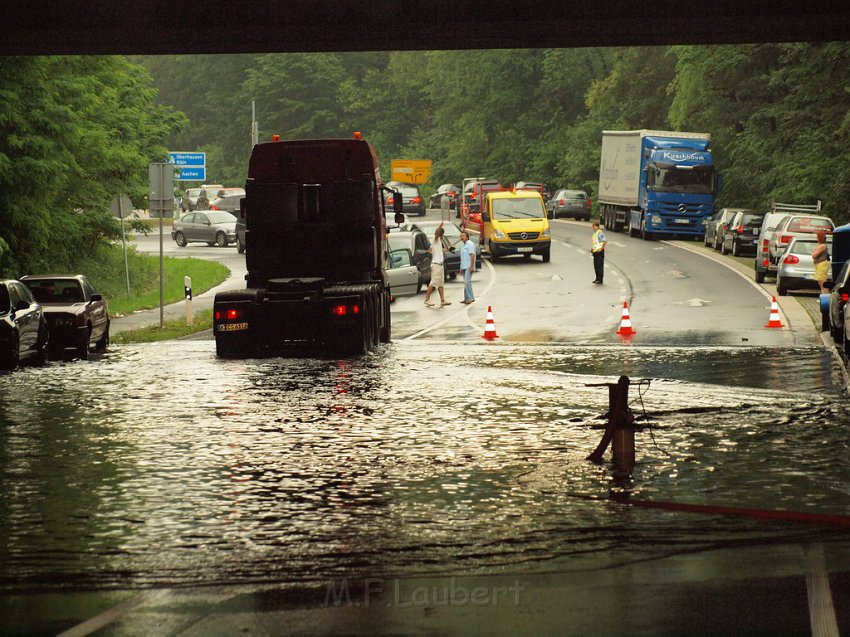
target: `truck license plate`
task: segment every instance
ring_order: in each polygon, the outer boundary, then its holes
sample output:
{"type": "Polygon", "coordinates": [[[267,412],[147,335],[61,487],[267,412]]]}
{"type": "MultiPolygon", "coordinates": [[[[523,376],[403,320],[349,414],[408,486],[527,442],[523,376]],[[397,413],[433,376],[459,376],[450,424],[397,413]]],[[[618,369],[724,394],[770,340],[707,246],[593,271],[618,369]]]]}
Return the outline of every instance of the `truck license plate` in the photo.
{"type": "Polygon", "coordinates": [[[683,219],[677,218],[679,219],[675,219],[675,223],[680,224],[688,224],[690,221],[687,219],[683,219]]]}
{"type": "Polygon", "coordinates": [[[220,332],[225,331],[235,331],[248,330],[250,325],[246,322],[241,322],[239,323],[233,323],[219,324],[218,329],[220,332]]]}
{"type": "Polygon", "coordinates": [[[532,252],[534,248],[530,247],[519,247],[518,249],[517,247],[517,252],[522,253],[528,252],[532,252]]]}

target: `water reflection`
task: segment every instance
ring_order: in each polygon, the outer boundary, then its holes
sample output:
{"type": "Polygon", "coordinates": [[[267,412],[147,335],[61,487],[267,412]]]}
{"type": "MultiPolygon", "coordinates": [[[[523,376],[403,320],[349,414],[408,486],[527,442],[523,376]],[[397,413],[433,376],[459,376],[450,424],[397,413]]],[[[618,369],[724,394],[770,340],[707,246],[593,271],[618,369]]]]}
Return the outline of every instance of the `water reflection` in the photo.
{"type": "Polygon", "coordinates": [[[797,525],[635,510],[605,500],[613,485],[610,469],[584,460],[601,437],[600,417],[607,409],[607,390],[589,385],[614,380],[621,374],[652,380],[634,410],[645,410],[651,427],[638,434],[634,494],[663,500],[849,514],[850,469],[846,465],[848,419],[838,366],[826,350],[579,348],[539,345],[491,347],[437,342],[396,344],[362,358],[342,361],[303,359],[216,361],[210,341],[191,341],[117,348],[101,360],[30,368],[0,378],[0,533],[5,539],[0,560],[0,583],[4,588],[111,587],[269,581],[305,582],[355,574],[488,572],[510,564],[533,570],[569,556],[572,569],[621,551],[647,555],[795,536],[830,535],[797,525]]]}

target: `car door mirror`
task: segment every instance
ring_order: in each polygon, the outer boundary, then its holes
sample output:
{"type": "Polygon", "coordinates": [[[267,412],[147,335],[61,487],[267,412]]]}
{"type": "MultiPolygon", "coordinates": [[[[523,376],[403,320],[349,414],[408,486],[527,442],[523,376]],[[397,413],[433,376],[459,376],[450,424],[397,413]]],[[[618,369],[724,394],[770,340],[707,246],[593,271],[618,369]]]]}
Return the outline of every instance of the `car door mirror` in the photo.
{"type": "Polygon", "coordinates": [[[397,192],[393,192],[393,209],[396,214],[397,215],[403,212],[403,195],[399,192],[395,191],[397,192]]]}
{"type": "Polygon", "coordinates": [[[404,223],[405,221],[405,217],[403,213],[401,212],[395,212],[394,220],[396,224],[396,225],[400,225],[404,223]]]}
{"type": "Polygon", "coordinates": [[[90,302],[95,302],[102,301],[104,297],[100,294],[95,293],[97,294],[92,294],[90,298],[90,302]]]}

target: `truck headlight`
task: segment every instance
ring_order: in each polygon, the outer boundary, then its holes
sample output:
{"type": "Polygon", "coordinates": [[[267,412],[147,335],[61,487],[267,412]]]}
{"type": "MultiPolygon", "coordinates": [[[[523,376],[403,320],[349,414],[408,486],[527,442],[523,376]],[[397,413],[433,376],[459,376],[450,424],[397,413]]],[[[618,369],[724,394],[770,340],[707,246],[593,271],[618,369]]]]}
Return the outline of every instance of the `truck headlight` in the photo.
{"type": "Polygon", "coordinates": [[[657,214],[653,214],[650,219],[652,224],[661,224],[662,222],[661,216],[657,214]]]}
{"type": "Polygon", "coordinates": [[[494,237],[497,239],[505,239],[507,238],[504,232],[500,230],[496,229],[494,229],[494,237]]]}

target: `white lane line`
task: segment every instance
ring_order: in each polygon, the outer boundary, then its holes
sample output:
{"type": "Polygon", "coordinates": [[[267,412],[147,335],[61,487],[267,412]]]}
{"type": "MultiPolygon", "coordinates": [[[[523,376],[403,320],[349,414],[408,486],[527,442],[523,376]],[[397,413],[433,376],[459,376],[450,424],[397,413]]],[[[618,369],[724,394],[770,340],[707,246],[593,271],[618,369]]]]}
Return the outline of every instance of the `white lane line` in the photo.
{"type": "Polygon", "coordinates": [[[496,270],[490,262],[482,259],[482,263],[489,271],[490,275],[490,279],[483,292],[476,294],[476,303],[465,305],[458,311],[453,312],[449,311],[445,317],[429,326],[400,340],[407,341],[414,340],[441,327],[451,320],[458,316],[458,314],[463,313],[466,323],[470,326],[483,331],[483,325],[475,323],[469,317],[469,312],[472,307],[478,304],[479,300],[485,296],[494,287],[496,280],[496,270]]]}

